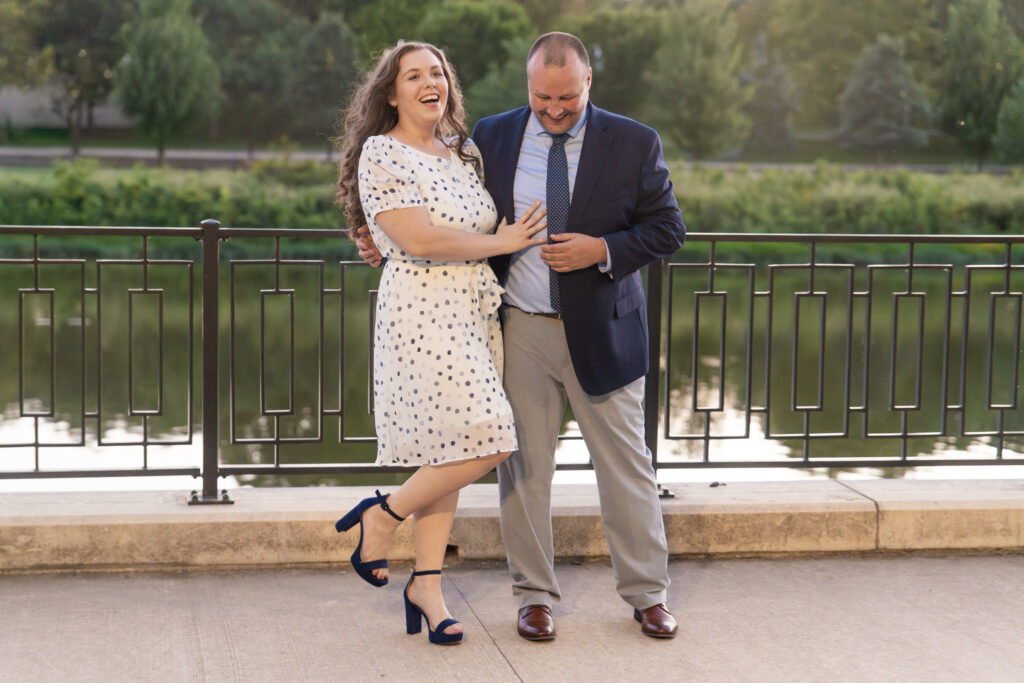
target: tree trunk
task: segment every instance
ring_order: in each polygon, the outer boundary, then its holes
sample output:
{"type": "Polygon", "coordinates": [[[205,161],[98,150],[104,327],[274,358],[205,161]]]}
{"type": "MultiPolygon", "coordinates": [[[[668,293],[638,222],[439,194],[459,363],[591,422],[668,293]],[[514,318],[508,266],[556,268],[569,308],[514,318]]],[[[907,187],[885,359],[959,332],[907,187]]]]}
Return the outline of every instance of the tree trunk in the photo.
{"type": "Polygon", "coordinates": [[[165,142],[161,140],[157,142],[157,153],[158,151],[157,165],[162,168],[165,164],[165,142]]]}
{"type": "Polygon", "coordinates": [[[79,104],[74,104],[69,107],[66,119],[70,134],[71,157],[75,160],[79,155],[81,142],[80,137],[79,108],[79,104]]]}

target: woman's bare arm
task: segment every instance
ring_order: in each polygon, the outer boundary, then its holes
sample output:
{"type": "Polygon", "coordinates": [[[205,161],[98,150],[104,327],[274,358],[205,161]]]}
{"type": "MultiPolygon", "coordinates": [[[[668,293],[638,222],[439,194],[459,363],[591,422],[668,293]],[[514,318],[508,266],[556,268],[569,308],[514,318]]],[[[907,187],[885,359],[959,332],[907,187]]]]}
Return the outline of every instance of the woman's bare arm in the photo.
{"type": "Polygon", "coordinates": [[[546,243],[545,239],[531,237],[537,232],[546,227],[545,212],[538,201],[515,222],[510,225],[503,220],[494,234],[480,234],[431,224],[427,210],[422,206],[384,211],[376,215],[377,224],[400,249],[414,258],[436,260],[469,260],[486,258],[497,255],[513,253],[527,247],[546,243]]]}

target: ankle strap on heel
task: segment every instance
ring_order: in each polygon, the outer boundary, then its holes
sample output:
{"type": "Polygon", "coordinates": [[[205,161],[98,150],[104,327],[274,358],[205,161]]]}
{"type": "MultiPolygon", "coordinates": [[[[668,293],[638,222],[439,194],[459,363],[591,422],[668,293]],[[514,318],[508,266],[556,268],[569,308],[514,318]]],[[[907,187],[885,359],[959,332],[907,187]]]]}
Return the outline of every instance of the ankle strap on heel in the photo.
{"type": "Polygon", "coordinates": [[[393,511],[387,502],[387,498],[391,494],[383,494],[378,490],[376,490],[377,497],[380,499],[380,505],[382,509],[399,522],[405,521],[405,518],[398,515],[393,511]]]}
{"type": "Polygon", "coordinates": [[[428,575],[438,575],[442,574],[442,570],[433,570],[413,571],[412,574],[413,577],[417,576],[428,575]]]}

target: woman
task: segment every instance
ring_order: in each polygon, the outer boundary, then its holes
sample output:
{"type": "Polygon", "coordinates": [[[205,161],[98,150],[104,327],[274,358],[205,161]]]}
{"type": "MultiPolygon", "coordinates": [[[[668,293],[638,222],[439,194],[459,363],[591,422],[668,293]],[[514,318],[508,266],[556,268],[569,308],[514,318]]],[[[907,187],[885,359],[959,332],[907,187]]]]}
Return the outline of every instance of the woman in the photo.
{"type": "Polygon", "coordinates": [[[546,226],[538,203],[515,223],[496,225],[496,210],[479,177],[482,165],[475,147],[468,139],[459,84],[442,51],[426,43],[401,43],[384,54],[352,100],[345,122],[345,149],[339,177],[338,203],[344,206],[350,227],[365,224],[387,262],[379,286],[374,343],[374,396],[379,464],[420,466],[395,493],[365,499],[335,525],[340,532],[360,524],[360,539],[351,561],[358,574],[373,585],[384,585],[388,578],[386,554],[397,526],[409,513],[415,517],[416,566],[404,590],[407,633],[418,633],[425,616],[431,643],[450,644],[462,641],[462,625],[449,614],[441,593],[440,573],[460,489],[491,470],[517,447],[511,408],[501,386],[502,347],[497,317],[501,289],[484,259],[545,242],[531,236],[546,226]]]}

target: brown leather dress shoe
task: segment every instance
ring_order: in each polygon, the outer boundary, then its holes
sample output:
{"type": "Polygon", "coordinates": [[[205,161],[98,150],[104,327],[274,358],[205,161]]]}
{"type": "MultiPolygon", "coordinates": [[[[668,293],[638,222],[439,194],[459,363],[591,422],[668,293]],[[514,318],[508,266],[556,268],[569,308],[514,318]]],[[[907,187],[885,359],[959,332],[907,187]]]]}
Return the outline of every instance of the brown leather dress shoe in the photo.
{"type": "Polygon", "coordinates": [[[641,630],[645,635],[656,638],[674,638],[677,632],[677,623],[664,604],[658,604],[642,610],[634,609],[634,617],[641,625],[641,630]]]}
{"type": "Polygon", "coordinates": [[[530,605],[520,609],[518,615],[518,624],[517,628],[518,634],[525,639],[533,641],[540,641],[553,640],[556,636],[554,623],[550,607],[543,605],[530,605]]]}

